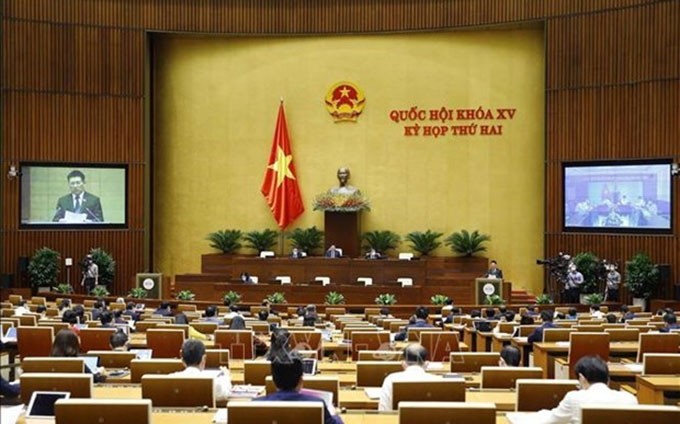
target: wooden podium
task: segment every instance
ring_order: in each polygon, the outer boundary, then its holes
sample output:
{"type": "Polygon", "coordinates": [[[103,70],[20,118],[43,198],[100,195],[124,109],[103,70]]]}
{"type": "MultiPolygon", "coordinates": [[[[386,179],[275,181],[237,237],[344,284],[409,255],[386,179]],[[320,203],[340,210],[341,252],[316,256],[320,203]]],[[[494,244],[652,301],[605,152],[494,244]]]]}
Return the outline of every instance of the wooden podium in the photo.
{"type": "Polygon", "coordinates": [[[503,279],[485,278],[477,278],[475,281],[475,300],[477,305],[483,304],[488,294],[489,295],[497,295],[503,298],[503,279]]]}
{"type": "Polygon", "coordinates": [[[343,256],[356,258],[360,256],[360,212],[337,212],[325,211],[324,214],[325,249],[328,249],[333,244],[337,247],[342,249],[343,256]]]}

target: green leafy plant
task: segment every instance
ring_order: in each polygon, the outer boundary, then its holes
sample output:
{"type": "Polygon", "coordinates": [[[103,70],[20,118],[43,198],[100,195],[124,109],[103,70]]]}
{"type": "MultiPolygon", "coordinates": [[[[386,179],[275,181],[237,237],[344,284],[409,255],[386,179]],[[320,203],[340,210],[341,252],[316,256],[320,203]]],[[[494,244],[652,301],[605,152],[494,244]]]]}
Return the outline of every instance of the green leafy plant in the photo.
{"type": "Polygon", "coordinates": [[[110,292],[103,286],[95,286],[93,290],[91,291],[90,295],[97,297],[105,297],[110,295],[110,292]]]}
{"type": "Polygon", "coordinates": [[[607,272],[601,260],[592,252],[581,252],[574,256],[572,260],[578,270],[583,276],[583,282],[580,287],[580,292],[583,294],[592,294],[598,291],[600,282],[604,280],[607,272]]]}
{"type": "Polygon", "coordinates": [[[223,297],[223,300],[229,300],[231,305],[238,304],[241,300],[241,296],[238,292],[234,291],[230,291],[226,293],[225,293],[223,297]]]}
{"type": "Polygon", "coordinates": [[[323,246],[323,242],[324,232],[316,228],[316,226],[314,226],[305,229],[297,228],[288,234],[288,239],[291,240],[291,245],[296,248],[310,255],[315,251],[319,249],[323,246]]]}
{"type": "Polygon", "coordinates": [[[654,264],[649,256],[643,253],[637,253],[631,260],[626,263],[625,274],[625,285],[635,298],[642,298],[646,299],[650,298],[657,288],[660,278],[658,266],[654,264]]]}
{"type": "Polygon", "coordinates": [[[140,287],[135,287],[137,288],[132,288],[129,292],[128,296],[134,298],[139,299],[143,299],[147,297],[148,293],[144,288],[140,287]]]}
{"type": "Polygon", "coordinates": [[[338,292],[333,291],[326,294],[325,299],[325,303],[331,305],[338,305],[343,304],[345,303],[345,299],[344,295],[338,292]]]}
{"type": "Polygon", "coordinates": [[[54,287],[54,291],[61,294],[70,294],[74,292],[73,288],[70,284],[66,283],[61,283],[54,287]]]}
{"type": "Polygon", "coordinates": [[[43,248],[37,249],[32,257],[31,257],[28,268],[28,273],[31,284],[34,288],[41,287],[54,287],[57,283],[57,278],[59,271],[59,266],[60,256],[58,252],[44,246],[43,248]]]}
{"type": "Polygon", "coordinates": [[[476,253],[483,252],[487,250],[486,246],[482,245],[486,242],[491,240],[490,236],[486,234],[480,234],[478,230],[476,230],[471,233],[466,230],[462,230],[459,232],[455,232],[445,239],[445,244],[451,248],[453,252],[468,257],[472,256],[476,253]]]}
{"type": "Polygon", "coordinates": [[[365,242],[364,247],[365,250],[375,249],[377,252],[384,253],[397,247],[401,240],[400,236],[394,232],[387,230],[380,231],[376,230],[377,231],[366,232],[362,234],[361,239],[365,242]]]}
{"type": "Polygon", "coordinates": [[[242,232],[234,229],[229,229],[227,230],[221,230],[208,234],[206,239],[211,242],[210,247],[219,250],[224,254],[230,254],[236,251],[242,247],[240,241],[242,237],[242,232]]]}
{"type": "Polygon", "coordinates": [[[192,291],[188,290],[181,290],[180,292],[176,294],[176,299],[181,300],[185,300],[189,301],[194,299],[195,295],[192,291]]]}
{"type": "Polygon", "coordinates": [[[553,299],[547,294],[541,294],[537,296],[536,297],[536,304],[541,304],[545,305],[548,304],[553,304],[553,299]]]}
{"type": "Polygon", "coordinates": [[[262,231],[251,231],[246,233],[242,238],[247,242],[246,247],[257,250],[259,252],[266,251],[270,250],[276,245],[277,241],[278,232],[270,229],[266,229],[262,231]]]}
{"type": "Polygon", "coordinates": [[[92,257],[94,263],[98,265],[99,279],[99,284],[109,286],[113,283],[115,275],[116,262],[114,261],[112,256],[101,248],[92,248],[89,253],[92,257]]]}
{"type": "Polygon", "coordinates": [[[598,293],[595,293],[585,296],[584,300],[586,305],[591,305],[600,304],[604,301],[604,297],[602,294],[598,293]]]}
{"type": "Polygon", "coordinates": [[[503,304],[503,300],[499,295],[495,294],[489,296],[488,297],[487,295],[484,301],[484,304],[491,305],[498,305],[503,304]]]}
{"type": "Polygon", "coordinates": [[[433,296],[431,296],[430,300],[433,305],[445,305],[449,298],[448,296],[441,294],[436,294],[433,296]]]}
{"type": "Polygon", "coordinates": [[[375,303],[379,305],[393,305],[397,303],[396,295],[387,293],[385,294],[379,294],[375,299],[375,303]]]}
{"type": "Polygon", "coordinates": [[[270,303],[275,304],[283,304],[287,303],[284,293],[280,292],[274,292],[274,293],[267,295],[266,298],[270,303]]]}
{"type": "Polygon", "coordinates": [[[428,229],[427,231],[423,232],[416,231],[408,233],[405,237],[405,240],[411,243],[411,248],[423,256],[427,256],[434,250],[441,246],[441,242],[437,240],[444,235],[439,232],[434,232],[428,229]]]}

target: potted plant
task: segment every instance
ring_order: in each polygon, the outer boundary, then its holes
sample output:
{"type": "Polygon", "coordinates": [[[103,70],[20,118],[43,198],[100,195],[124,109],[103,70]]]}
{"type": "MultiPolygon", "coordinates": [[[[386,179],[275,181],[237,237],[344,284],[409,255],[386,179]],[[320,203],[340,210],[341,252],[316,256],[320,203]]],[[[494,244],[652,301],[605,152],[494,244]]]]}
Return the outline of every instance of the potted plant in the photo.
{"type": "Polygon", "coordinates": [[[221,230],[208,234],[206,239],[211,242],[210,247],[219,250],[224,254],[232,254],[243,246],[240,242],[242,236],[242,232],[234,229],[229,229],[227,230],[221,230]]]}
{"type": "Polygon", "coordinates": [[[284,293],[280,292],[274,292],[274,293],[267,295],[266,298],[270,303],[275,304],[283,304],[287,303],[284,293]]]}
{"type": "Polygon", "coordinates": [[[584,299],[586,305],[597,305],[601,304],[604,300],[604,296],[602,294],[598,293],[591,293],[593,294],[586,295],[584,299]]]}
{"type": "Polygon", "coordinates": [[[95,288],[91,291],[90,295],[97,297],[105,297],[110,295],[110,293],[106,288],[106,287],[102,285],[98,285],[94,287],[95,288]]]}
{"type": "Polygon", "coordinates": [[[241,300],[241,296],[238,292],[234,291],[230,291],[226,293],[225,293],[222,300],[226,301],[228,300],[231,305],[238,304],[241,300]]]}
{"type": "Polygon", "coordinates": [[[547,294],[542,294],[537,296],[536,295],[535,302],[536,304],[540,304],[545,305],[553,304],[553,299],[547,294]]]}
{"type": "Polygon", "coordinates": [[[491,305],[499,305],[503,304],[503,300],[499,295],[495,294],[491,295],[487,295],[485,299],[484,300],[484,304],[491,305]]]}
{"type": "Polygon", "coordinates": [[[440,305],[445,305],[448,300],[449,300],[448,296],[441,294],[434,294],[436,295],[431,296],[430,300],[433,305],[442,306],[440,305]]]}
{"type": "Polygon", "coordinates": [[[434,250],[441,246],[441,242],[437,240],[444,235],[439,232],[434,232],[428,229],[427,231],[423,232],[416,231],[408,233],[404,239],[411,243],[411,248],[422,256],[427,256],[434,250]]]}
{"type": "Polygon", "coordinates": [[[633,304],[642,306],[643,310],[646,310],[646,306],[647,301],[655,291],[659,283],[660,278],[658,266],[654,264],[649,256],[643,253],[637,253],[631,260],[626,263],[625,274],[625,286],[631,293],[633,297],[633,304]]]}
{"type": "Polygon", "coordinates": [[[303,252],[305,252],[309,255],[323,246],[323,240],[324,232],[316,228],[316,226],[314,226],[305,229],[297,228],[288,234],[288,239],[291,240],[291,245],[303,252]]]}
{"type": "Polygon", "coordinates": [[[477,230],[470,232],[466,230],[462,230],[459,232],[454,232],[444,240],[445,244],[451,248],[454,253],[462,255],[466,257],[470,257],[477,253],[486,251],[487,248],[484,243],[491,240],[490,236],[486,234],[482,234],[477,230]]]}
{"type": "Polygon", "coordinates": [[[379,305],[393,305],[397,303],[396,295],[387,293],[385,294],[379,294],[375,299],[375,303],[379,305]]]}
{"type": "Polygon", "coordinates": [[[188,290],[181,290],[180,292],[176,294],[176,299],[181,300],[189,301],[194,300],[195,296],[195,295],[192,291],[188,290]]]}
{"type": "Polygon", "coordinates": [[[367,232],[362,234],[361,239],[365,242],[364,249],[367,250],[373,249],[380,253],[384,254],[388,251],[397,247],[401,240],[400,236],[394,232],[387,230],[380,231],[376,230],[376,231],[367,232]]]}
{"type": "Polygon", "coordinates": [[[592,252],[581,252],[574,256],[572,260],[578,270],[583,276],[583,282],[580,287],[581,304],[585,304],[585,296],[598,292],[600,282],[604,280],[606,274],[606,270],[601,260],[592,252]]]}
{"type": "Polygon", "coordinates": [[[328,293],[325,297],[325,303],[329,305],[337,305],[344,304],[345,300],[344,295],[338,292],[333,291],[328,293]]]}
{"type": "Polygon", "coordinates": [[[148,293],[143,287],[135,287],[137,288],[132,288],[129,292],[128,296],[134,298],[139,299],[143,299],[147,297],[148,293]]]}
{"type": "Polygon", "coordinates": [[[35,291],[48,291],[57,284],[57,278],[59,271],[59,266],[60,256],[58,252],[46,247],[44,247],[36,250],[29,263],[28,269],[28,273],[31,284],[35,291]]]}
{"type": "Polygon", "coordinates": [[[258,253],[264,251],[269,251],[276,245],[277,241],[278,232],[270,229],[266,229],[262,231],[251,231],[246,233],[242,238],[247,242],[246,247],[256,250],[258,253]]]}
{"type": "Polygon", "coordinates": [[[62,283],[55,286],[53,290],[58,293],[63,294],[70,294],[74,292],[73,288],[70,284],[66,283],[62,283]]]}
{"type": "MultiPolygon", "coordinates": [[[[100,248],[93,248],[89,253],[92,257],[93,262],[98,265],[99,279],[99,284],[110,287],[114,280],[116,263],[111,255],[102,249],[100,248]]],[[[83,268],[84,264],[82,264],[83,268]]]]}

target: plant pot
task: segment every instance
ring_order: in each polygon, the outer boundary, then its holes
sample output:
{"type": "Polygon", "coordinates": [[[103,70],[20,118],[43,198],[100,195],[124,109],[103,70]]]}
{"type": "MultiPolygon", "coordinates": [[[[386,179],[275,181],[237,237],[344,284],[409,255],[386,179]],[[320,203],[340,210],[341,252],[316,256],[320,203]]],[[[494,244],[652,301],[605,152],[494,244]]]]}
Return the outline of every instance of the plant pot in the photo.
{"type": "Polygon", "coordinates": [[[647,310],[647,299],[643,298],[635,298],[634,296],[633,301],[633,305],[636,306],[641,306],[643,312],[647,310]]]}

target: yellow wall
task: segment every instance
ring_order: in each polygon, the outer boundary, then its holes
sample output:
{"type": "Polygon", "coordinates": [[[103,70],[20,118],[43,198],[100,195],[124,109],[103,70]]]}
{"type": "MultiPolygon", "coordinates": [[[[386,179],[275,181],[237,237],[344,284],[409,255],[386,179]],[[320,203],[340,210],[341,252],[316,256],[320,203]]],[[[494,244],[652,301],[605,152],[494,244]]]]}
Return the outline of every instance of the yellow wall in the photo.
{"type": "MultiPolygon", "coordinates": [[[[291,227],[323,226],[323,213],[312,211],[311,203],[315,195],[336,184],[335,171],[340,166],[351,167],[351,182],[371,199],[372,211],[363,215],[362,230],[389,229],[403,235],[409,231],[432,229],[449,234],[456,229],[478,229],[492,236],[487,255],[498,260],[508,280],[536,291],[542,287],[542,270],[534,261],[543,255],[544,209],[544,56],[542,31],[529,29],[393,35],[275,38],[161,36],[154,41],[154,254],[156,270],[169,275],[200,271],[200,254],[211,252],[205,236],[214,230],[232,228],[251,230],[277,227],[259,190],[269,154],[280,96],[284,96],[293,153],[306,211],[291,227]],[[389,111],[413,107],[426,108],[517,108],[514,120],[504,122],[504,135],[432,138],[403,136],[403,125],[389,120],[389,111]],[[346,79],[359,85],[366,92],[366,108],[357,123],[334,123],[324,106],[324,97],[330,85],[346,79]]],[[[443,246],[435,254],[451,254],[443,246]]]]}

